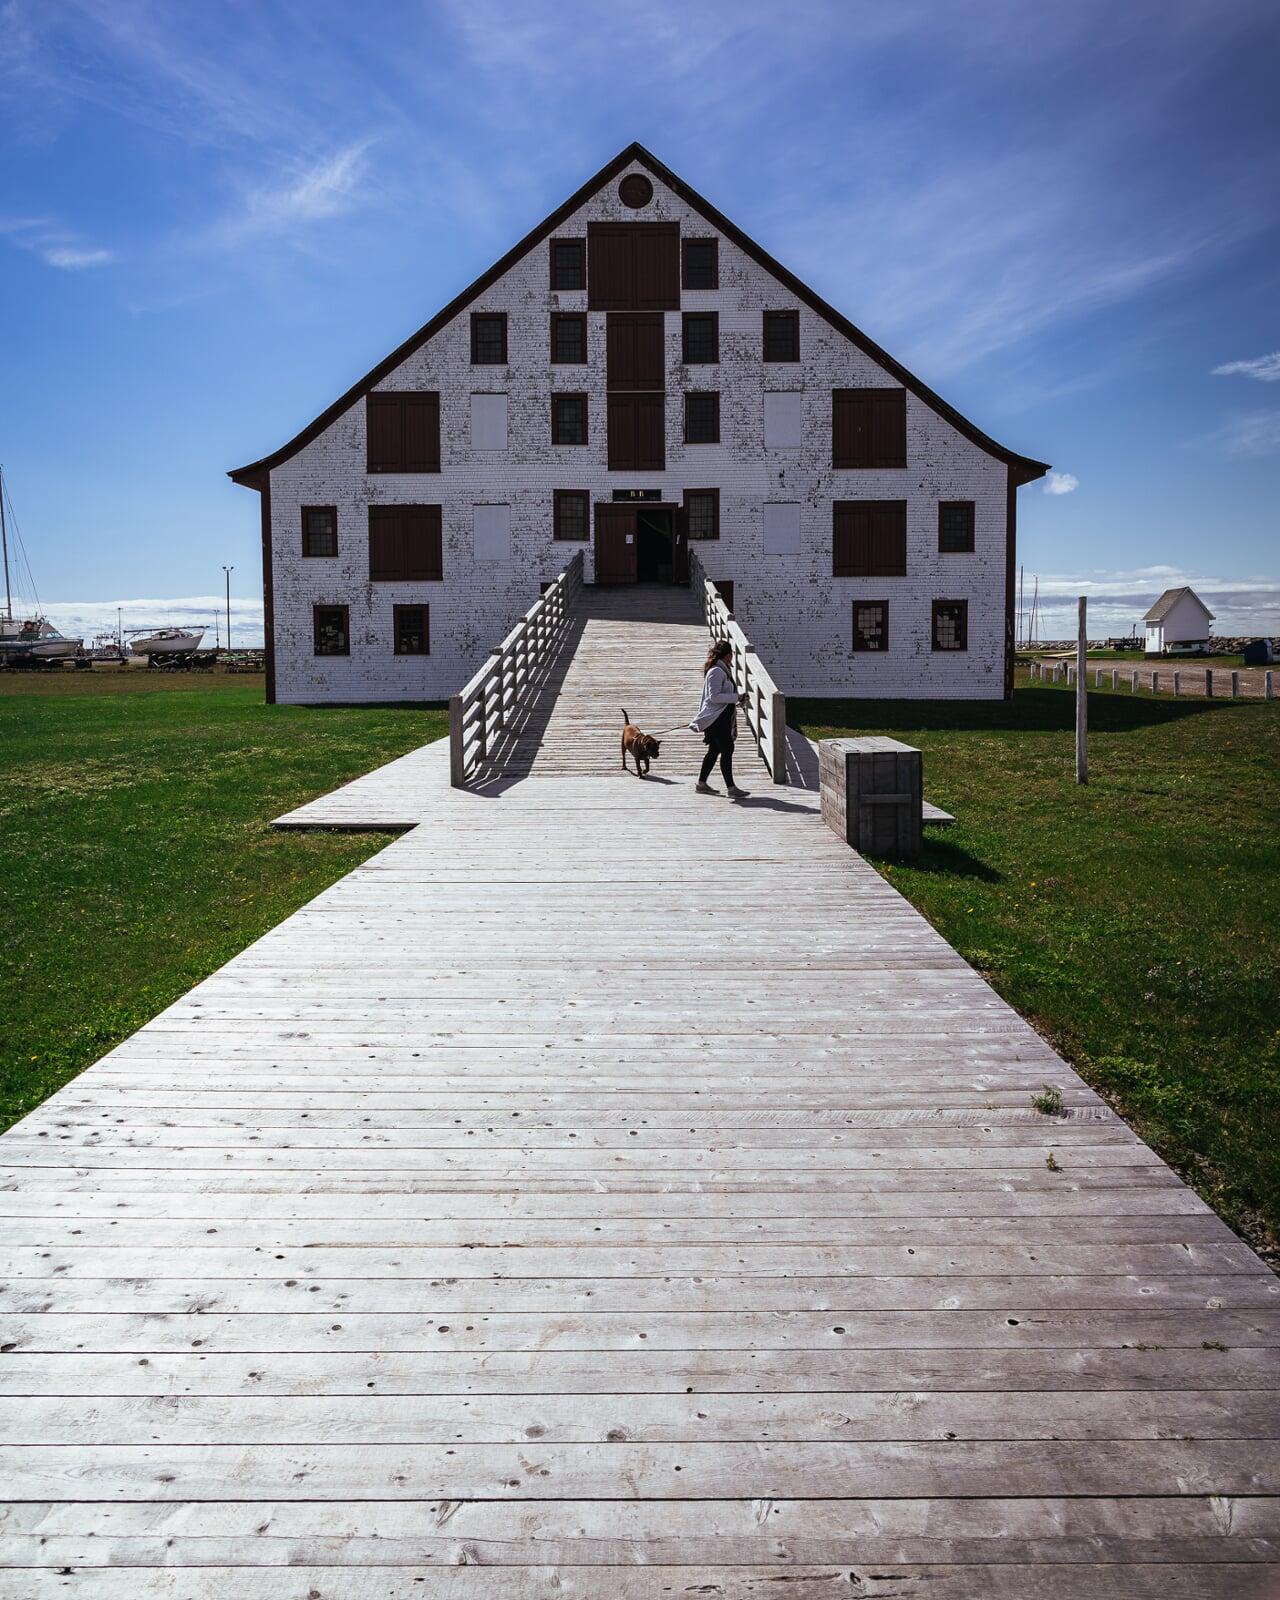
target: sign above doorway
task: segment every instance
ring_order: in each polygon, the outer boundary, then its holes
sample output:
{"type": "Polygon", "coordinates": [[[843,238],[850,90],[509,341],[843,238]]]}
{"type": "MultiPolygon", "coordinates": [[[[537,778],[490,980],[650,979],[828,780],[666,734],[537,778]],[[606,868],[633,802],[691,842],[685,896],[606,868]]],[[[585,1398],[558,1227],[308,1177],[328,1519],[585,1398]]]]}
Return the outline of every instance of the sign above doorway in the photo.
{"type": "Polygon", "coordinates": [[[648,501],[661,502],[663,493],[661,489],[613,489],[612,498],[613,502],[648,501]]]}

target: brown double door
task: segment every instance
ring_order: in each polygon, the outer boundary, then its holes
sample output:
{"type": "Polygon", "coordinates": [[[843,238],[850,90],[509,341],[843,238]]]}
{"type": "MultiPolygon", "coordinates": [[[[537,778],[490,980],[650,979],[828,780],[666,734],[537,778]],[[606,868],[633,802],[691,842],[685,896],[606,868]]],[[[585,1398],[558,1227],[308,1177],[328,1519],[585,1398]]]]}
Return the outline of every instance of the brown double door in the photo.
{"type": "Polygon", "coordinates": [[[682,508],[673,505],[600,502],[595,506],[595,579],[598,585],[644,582],[688,583],[687,528],[682,508]]]}

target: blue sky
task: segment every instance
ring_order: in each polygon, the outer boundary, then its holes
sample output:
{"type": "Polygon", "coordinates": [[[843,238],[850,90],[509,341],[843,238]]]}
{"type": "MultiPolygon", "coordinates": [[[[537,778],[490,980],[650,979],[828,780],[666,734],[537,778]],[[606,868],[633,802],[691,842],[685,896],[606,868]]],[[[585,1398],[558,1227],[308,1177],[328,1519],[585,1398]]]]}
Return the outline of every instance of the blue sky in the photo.
{"type": "Polygon", "coordinates": [[[257,499],[223,474],[283,442],[631,139],[638,139],[989,433],[1053,464],[1059,476],[1020,494],[1020,555],[1052,601],[1088,591],[1099,626],[1125,627],[1167,582],[1193,581],[1219,615],[1218,632],[1280,628],[1280,124],[1275,87],[1280,11],[1271,0],[1065,0],[1055,7],[1012,0],[808,0],[602,5],[566,0],[370,0],[358,7],[321,0],[0,0],[0,452],[45,609],[79,627],[114,622],[117,601],[139,622],[206,612],[233,562],[233,607],[248,625],[260,612],[257,499]]]}

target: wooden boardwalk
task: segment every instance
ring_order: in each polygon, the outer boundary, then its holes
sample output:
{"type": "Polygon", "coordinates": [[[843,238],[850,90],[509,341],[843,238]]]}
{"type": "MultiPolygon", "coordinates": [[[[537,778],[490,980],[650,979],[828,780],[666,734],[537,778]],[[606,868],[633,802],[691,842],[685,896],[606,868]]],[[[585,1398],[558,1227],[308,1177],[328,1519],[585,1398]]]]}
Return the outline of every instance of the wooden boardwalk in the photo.
{"type": "MultiPolygon", "coordinates": [[[[600,706],[600,754],[550,707],[520,783],[453,791],[443,751],[420,752],[293,816],[295,822],[420,824],[237,957],[0,1140],[0,1500],[0,1595],[128,1600],[485,1600],[921,1596],[936,1600],[1251,1600],[1280,1593],[1278,1281],[877,873],[820,826],[814,795],[771,786],[743,763],[753,798],[738,805],[693,795],[694,739],[654,768],[665,782],[622,781],[609,709],[620,618],[590,617],[560,692],[600,706]],[[1031,1109],[1046,1082],[1061,1089],[1061,1117],[1031,1109]]],[[[689,714],[685,643],[678,671],[656,652],[631,710],[647,721],[689,714]]]]}

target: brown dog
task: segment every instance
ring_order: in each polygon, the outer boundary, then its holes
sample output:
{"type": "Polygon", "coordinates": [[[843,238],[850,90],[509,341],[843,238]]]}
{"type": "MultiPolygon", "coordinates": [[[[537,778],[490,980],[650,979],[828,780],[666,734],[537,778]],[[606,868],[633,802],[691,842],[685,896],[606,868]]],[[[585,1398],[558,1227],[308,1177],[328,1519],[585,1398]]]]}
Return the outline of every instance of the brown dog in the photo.
{"type": "Polygon", "coordinates": [[[647,775],[651,761],[659,756],[660,741],[644,733],[630,721],[628,712],[623,707],[624,726],[621,738],[622,765],[626,771],[628,752],[634,760],[637,775],[642,777],[647,775]]]}

